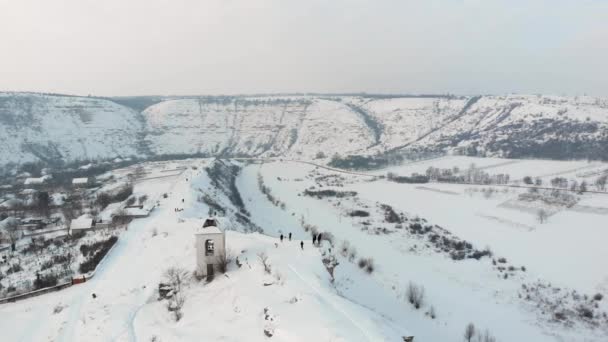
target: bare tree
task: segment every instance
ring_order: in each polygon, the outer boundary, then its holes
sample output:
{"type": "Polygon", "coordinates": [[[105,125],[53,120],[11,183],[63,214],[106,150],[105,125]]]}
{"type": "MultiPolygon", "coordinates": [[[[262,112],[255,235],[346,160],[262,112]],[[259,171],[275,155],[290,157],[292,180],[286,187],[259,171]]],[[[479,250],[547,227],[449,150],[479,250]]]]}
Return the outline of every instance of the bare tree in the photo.
{"type": "Polygon", "coordinates": [[[264,252],[262,252],[257,254],[258,258],[262,264],[266,273],[269,274],[271,274],[271,267],[269,262],[268,261],[268,257],[266,253],[264,252]]]}
{"type": "Polygon", "coordinates": [[[218,267],[220,272],[225,273],[227,270],[228,265],[232,262],[232,254],[230,250],[229,250],[224,252],[224,251],[220,252],[217,258],[218,262],[218,267]]]}
{"type": "Polygon", "coordinates": [[[548,213],[543,209],[539,209],[537,212],[537,217],[538,221],[542,224],[546,222],[548,218],[548,213]]]}
{"type": "Polygon", "coordinates": [[[587,182],[586,181],[582,181],[579,186],[578,194],[579,192],[579,194],[583,194],[584,192],[588,191],[587,184],[587,182]]]}
{"type": "Polygon", "coordinates": [[[473,323],[469,323],[466,327],[465,329],[464,338],[467,342],[471,342],[473,338],[476,334],[476,330],[474,325],[473,323]]]}
{"type": "Polygon", "coordinates": [[[596,187],[598,191],[603,191],[606,189],[606,185],[608,180],[608,175],[605,175],[598,177],[595,182],[596,187]]]}
{"type": "Polygon", "coordinates": [[[173,266],[175,267],[171,267],[165,271],[164,276],[166,280],[171,286],[173,290],[174,294],[170,299],[168,306],[169,310],[173,312],[175,316],[176,321],[179,321],[183,316],[182,309],[186,299],[185,295],[183,292],[183,286],[189,281],[190,277],[190,272],[182,268],[173,266]]]}
{"type": "Polygon", "coordinates": [[[51,199],[48,193],[49,192],[38,192],[36,195],[36,199],[35,204],[37,212],[41,215],[48,217],[50,214],[50,205],[51,199]]]}
{"type": "Polygon", "coordinates": [[[19,229],[17,220],[13,218],[7,218],[4,222],[4,227],[6,238],[10,241],[11,245],[11,250],[14,251],[16,250],[16,243],[21,237],[22,233],[19,229]]]}
{"type": "Polygon", "coordinates": [[[477,336],[477,341],[480,342],[496,342],[496,338],[488,331],[490,330],[485,330],[485,331],[482,335],[480,332],[477,336]]]}

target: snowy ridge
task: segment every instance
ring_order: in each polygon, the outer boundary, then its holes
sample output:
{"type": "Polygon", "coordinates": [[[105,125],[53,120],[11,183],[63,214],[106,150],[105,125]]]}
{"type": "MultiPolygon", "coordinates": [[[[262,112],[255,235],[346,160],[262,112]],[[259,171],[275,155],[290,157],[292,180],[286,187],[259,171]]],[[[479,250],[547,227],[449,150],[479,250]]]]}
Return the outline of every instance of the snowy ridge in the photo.
{"type": "Polygon", "coordinates": [[[372,155],[389,151],[409,149],[432,151],[453,150],[463,154],[517,158],[532,157],[559,159],[608,159],[608,100],[589,97],[565,97],[530,95],[447,97],[430,97],[316,96],[204,97],[150,99],[149,106],[140,112],[141,107],[130,108],[108,99],[22,93],[0,93],[0,155],[4,163],[20,163],[39,160],[51,162],[135,156],[144,158],[156,155],[188,155],[244,157],[286,157],[305,160],[330,158],[335,155],[372,155]]]}
{"type": "Polygon", "coordinates": [[[71,161],[137,155],[137,136],[142,130],[142,125],[135,111],[107,100],[90,98],[21,93],[0,93],[0,156],[4,163],[21,163],[40,160],[53,163],[60,159],[71,161]]]}

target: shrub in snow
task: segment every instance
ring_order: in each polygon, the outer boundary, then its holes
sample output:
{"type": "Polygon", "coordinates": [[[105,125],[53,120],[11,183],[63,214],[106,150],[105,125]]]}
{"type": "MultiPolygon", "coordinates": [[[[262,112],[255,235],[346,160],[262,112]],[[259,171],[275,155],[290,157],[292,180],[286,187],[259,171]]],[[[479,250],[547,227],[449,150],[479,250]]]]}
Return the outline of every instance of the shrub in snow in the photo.
{"type": "Polygon", "coordinates": [[[357,256],[357,252],[355,248],[353,246],[350,250],[348,257],[349,262],[354,262],[357,256]]]}
{"type": "Polygon", "coordinates": [[[435,307],[431,305],[427,313],[426,313],[431,319],[435,319],[436,317],[436,313],[434,308],[435,307]]]}
{"type": "Polygon", "coordinates": [[[347,258],[349,253],[350,247],[350,242],[349,242],[345,240],[345,241],[342,242],[340,249],[340,253],[343,257],[347,258]]]}
{"type": "Polygon", "coordinates": [[[381,204],[380,206],[382,210],[383,208],[385,220],[388,223],[398,223],[396,224],[402,223],[402,220],[400,216],[395,212],[391,206],[385,204],[381,204]]]}
{"type": "Polygon", "coordinates": [[[225,251],[227,252],[222,252],[218,255],[217,260],[218,258],[218,265],[219,271],[224,274],[227,270],[228,265],[232,262],[232,254],[230,250],[225,251]]]}
{"type": "Polygon", "coordinates": [[[184,285],[189,281],[190,277],[190,273],[186,270],[182,268],[176,267],[171,267],[165,271],[164,276],[165,280],[171,287],[173,294],[170,298],[167,307],[169,311],[173,312],[176,321],[178,321],[184,316],[181,310],[185,302],[186,298],[183,289],[184,285]]]}
{"type": "Polygon", "coordinates": [[[335,268],[340,264],[335,256],[335,255],[328,255],[323,257],[322,261],[331,278],[331,282],[333,282],[335,278],[334,277],[334,272],[335,268]]]}
{"type": "Polygon", "coordinates": [[[476,334],[476,330],[474,324],[472,323],[470,323],[466,326],[464,334],[464,338],[467,342],[471,342],[473,338],[476,334]]]}
{"type": "Polygon", "coordinates": [[[52,273],[47,275],[42,276],[38,273],[34,283],[34,288],[36,289],[40,289],[50,287],[57,285],[58,280],[57,275],[56,275],[52,273]]]}
{"type": "Polygon", "coordinates": [[[17,263],[12,265],[7,269],[6,273],[8,274],[11,274],[19,272],[23,270],[23,269],[20,264],[17,263]]]}
{"type": "Polygon", "coordinates": [[[60,304],[59,304],[55,306],[53,310],[53,314],[57,314],[61,312],[62,311],[64,307],[60,304]]]}
{"type": "Polygon", "coordinates": [[[90,256],[84,262],[80,264],[79,269],[80,273],[86,273],[94,270],[102,259],[116,242],[118,238],[116,236],[112,236],[106,240],[97,242],[91,245],[81,245],[81,251],[84,256],[90,256]]]}
{"type": "Polygon", "coordinates": [[[601,301],[603,299],[603,295],[600,293],[596,293],[593,297],[593,299],[597,301],[601,301]]]}
{"type": "Polygon", "coordinates": [[[271,274],[271,266],[268,260],[268,257],[266,253],[262,252],[257,254],[258,258],[258,259],[263,266],[264,268],[265,273],[270,274],[271,274]]]}
{"type": "Polygon", "coordinates": [[[424,299],[424,287],[422,286],[417,285],[412,282],[409,282],[408,287],[406,291],[406,297],[409,303],[413,305],[416,309],[418,309],[422,306],[424,299]]]}
{"type": "Polygon", "coordinates": [[[358,267],[366,271],[366,272],[370,274],[373,273],[373,272],[375,268],[374,263],[372,258],[360,258],[358,262],[358,267]]]}
{"type": "Polygon", "coordinates": [[[327,197],[338,197],[336,198],[349,197],[356,196],[358,192],[350,191],[344,191],[326,190],[322,190],[316,191],[307,189],[304,191],[304,195],[317,198],[320,199],[327,197]]]}
{"type": "Polygon", "coordinates": [[[370,215],[369,212],[362,210],[353,210],[355,211],[351,211],[348,215],[352,217],[367,217],[370,215]]]}
{"type": "Polygon", "coordinates": [[[478,334],[477,339],[478,342],[496,342],[496,338],[487,330],[484,330],[486,331],[482,334],[478,334]]]}
{"type": "Polygon", "coordinates": [[[578,312],[581,317],[588,319],[593,319],[594,315],[593,313],[593,309],[585,306],[581,306],[578,308],[578,312]]]}
{"type": "Polygon", "coordinates": [[[374,262],[372,258],[368,258],[368,260],[367,264],[365,268],[365,271],[369,274],[374,273],[372,272],[376,269],[375,268],[374,262]]]}

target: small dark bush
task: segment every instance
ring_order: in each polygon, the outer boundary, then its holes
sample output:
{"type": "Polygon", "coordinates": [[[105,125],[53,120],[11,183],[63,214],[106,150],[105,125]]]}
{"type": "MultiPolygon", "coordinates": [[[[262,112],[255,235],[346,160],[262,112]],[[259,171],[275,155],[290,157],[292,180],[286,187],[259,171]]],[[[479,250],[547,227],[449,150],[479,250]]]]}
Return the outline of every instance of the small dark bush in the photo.
{"type": "Polygon", "coordinates": [[[370,215],[369,212],[361,210],[354,210],[349,213],[349,216],[354,217],[367,217],[370,215]]]}
{"type": "Polygon", "coordinates": [[[491,252],[490,250],[478,251],[480,250],[475,250],[470,256],[469,254],[469,258],[472,258],[478,260],[485,256],[491,256],[491,252]]]}
{"type": "Polygon", "coordinates": [[[450,253],[451,258],[456,261],[465,259],[465,257],[466,255],[464,251],[454,251],[450,253]]]}
{"type": "Polygon", "coordinates": [[[356,196],[358,192],[350,191],[343,191],[327,190],[323,190],[315,191],[306,189],[304,192],[304,195],[312,197],[316,197],[320,199],[322,198],[329,197],[334,197],[339,198],[356,196]]]}
{"type": "MultiPolygon", "coordinates": [[[[113,236],[108,239],[104,241],[101,241],[99,249],[95,251],[92,257],[88,258],[87,260],[80,264],[79,269],[80,273],[85,273],[93,271],[110,249],[117,241],[117,236],[113,236]]],[[[88,250],[87,254],[90,254],[94,252],[89,251],[88,250]]],[[[93,245],[99,245],[97,243],[93,245]]]]}
{"type": "Polygon", "coordinates": [[[43,276],[41,276],[37,274],[37,278],[34,282],[34,288],[36,289],[40,289],[50,287],[57,285],[58,281],[58,279],[56,275],[55,274],[51,274],[43,276]]]}
{"type": "Polygon", "coordinates": [[[589,319],[593,319],[594,315],[593,314],[593,310],[587,307],[582,306],[580,307],[579,307],[578,311],[581,317],[583,317],[589,319]]]}
{"type": "Polygon", "coordinates": [[[373,260],[374,259],[368,258],[366,268],[365,266],[365,271],[369,274],[373,273],[373,272],[375,269],[374,263],[373,260]]]}
{"type": "Polygon", "coordinates": [[[601,301],[603,299],[603,295],[600,293],[598,293],[594,295],[593,298],[593,299],[597,301],[601,301]]]}
{"type": "Polygon", "coordinates": [[[52,260],[47,260],[41,264],[40,269],[41,271],[44,270],[48,269],[54,266],[54,264],[52,260]]]}
{"type": "Polygon", "coordinates": [[[23,269],[20,264],[13,264],[8,268],[6,272],[7,274],[11,274],[19,272],[23,270],[23,269]]]}
{"type": "Polygon", "coordinates": [[[500,263],[506,263],[507,262],[506,258],[499,258],[498,261],[500,263]]]}
{"type": "Polygon", "coordinates": [[[424,287],[422,286],[417,285],[411,282],[410,282],[406,291],[406,296],[409,303],[413,305],[416,309],[418,309],[422,306],[424,299],[424,287]]]}
{"type": "Polygon", "coordinates": [[[399,215],[395,212],[391,206],[382,203],[381,207],[384,211],[385,221],[389,223],[402,223],[402,221],[399,215]]]}

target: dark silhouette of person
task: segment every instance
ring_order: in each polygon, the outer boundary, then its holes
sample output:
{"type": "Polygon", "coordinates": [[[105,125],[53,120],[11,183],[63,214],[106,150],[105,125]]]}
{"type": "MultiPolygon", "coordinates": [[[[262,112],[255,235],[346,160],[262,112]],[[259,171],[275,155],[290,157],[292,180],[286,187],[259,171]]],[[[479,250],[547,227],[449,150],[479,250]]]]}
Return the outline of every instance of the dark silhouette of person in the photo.
{"type": "Polygon", "coordinates": [[[317,244],[319,244],[320,246],[322,238],[322,233],[319,233],[317,237],[317,244]]]}
{"type": "Polygon", "coordinates": [[[304,243],[302,240],[300,244],[301,246],[302,251],[303,249],[304,243]]]}
{"type": "Polygon", "coordinates": [[[283,239],[284,237],[282,233],[280,236],[280,241],[283,242],[283,239]]]}
{"type": "Polygon", "coordinates": [[[316,244],[317,236],[316,234],[313,234],[312,241],[313,245],[314,245],[316,244]]]}
{"type": "Polygon", "coordinates": [[[289,236],[289,240],[290,242],[292,238],[292,234],[290,231],[289,236]]]}

